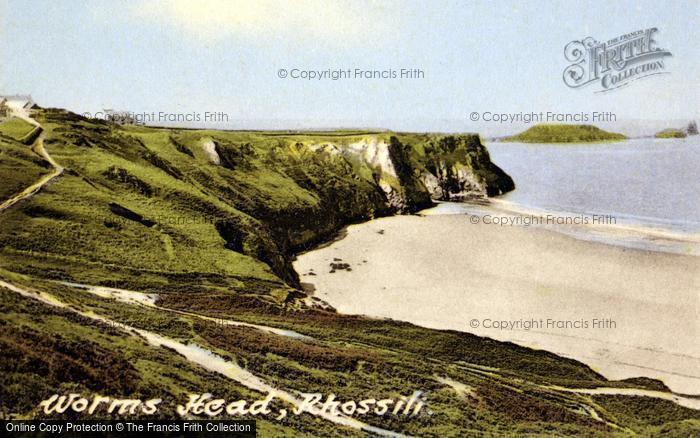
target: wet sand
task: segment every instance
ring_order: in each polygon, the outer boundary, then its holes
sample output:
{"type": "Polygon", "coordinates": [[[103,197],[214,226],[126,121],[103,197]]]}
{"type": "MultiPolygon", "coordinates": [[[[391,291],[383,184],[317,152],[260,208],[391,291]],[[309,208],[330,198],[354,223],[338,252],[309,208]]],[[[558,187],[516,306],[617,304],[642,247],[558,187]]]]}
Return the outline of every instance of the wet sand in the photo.
{"type": "Polygon", "coordinates": [[[700,354],[698,313],[700,302],[700,257],[633,249],[578,239],[542,228],[472,224],[465,215],[436,215],[432,216],[399,216],[380,219],[349,227],[345,237],[325,247],[300,255],[294,265],[302,280],[315,286],[317,296],[337,308],[339,312],[397,319],[432,328],[460,330],[549,351],[581,361],[610,379],[644,376],[660,379],[675,392],[700,395],[700,354]],[[349,269],[332,269],[332,264],[349,264],[349,269]]]}

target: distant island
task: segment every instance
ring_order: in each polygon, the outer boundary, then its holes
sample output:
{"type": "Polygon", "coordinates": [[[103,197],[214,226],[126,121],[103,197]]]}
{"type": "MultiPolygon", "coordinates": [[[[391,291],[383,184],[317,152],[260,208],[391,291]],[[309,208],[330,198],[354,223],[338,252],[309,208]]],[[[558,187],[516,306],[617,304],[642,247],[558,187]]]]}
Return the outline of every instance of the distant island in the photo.
{"type": "Polygon", "coordinates": [[[582,143],[608,141],[619,141],[628,138],[621,134],[608,132],[591,125],[544,124],[538,124],[521,133],[514,136],[504,138],[502,141],[509,142],[538,143],[582,143]]]}
{"type": "Polygon", "coordinates": [[[691,135],[698,135],[698,130],[696,121],[692,121],[684,128],[679,129],[675,128],[671,128],[665,129],[656,133],[655,136],[657,138],[684,138],[691,135]]]}
{"type": "Polygon", "coordinates": [[[685,131],[679,129],[669,128],[656,133],[655,136],[657,138],[683,138],[687,137],[687,135],[685,131]]]}

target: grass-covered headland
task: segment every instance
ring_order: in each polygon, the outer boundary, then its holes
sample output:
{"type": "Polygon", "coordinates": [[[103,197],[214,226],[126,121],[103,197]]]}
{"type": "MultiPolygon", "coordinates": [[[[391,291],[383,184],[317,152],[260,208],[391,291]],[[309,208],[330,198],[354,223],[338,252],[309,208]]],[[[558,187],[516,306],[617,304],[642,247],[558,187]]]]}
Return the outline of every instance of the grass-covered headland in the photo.
{"type": "Polygon", "coordinates": [[[549,124],[538,124],[519,134],[503,139],[503,141],[529,143],[583,143],[596,142],[619,141],[627,138],[622,134],[607,132],[597,127],[589,125],[549,124]]]}
{"type": "MultiPolygon", "coordinates": [[[[225,400],[262,400],[265,394],[196,364],[172,348],[154,346],[121,324],[208,349],[276,388],[289,392],[333,394],[338,400],[395,399],[420,391],[427,406],[417,416],[377,415],[354,416],[358,420],[383,429],[416,436],[547,435],[690,435],[700,427],[699,412],[661,399],[623,396],[590,396],[555,389],[603,386],[663,389],[659,382],[640,380],[610,382],[584,364],[549,353],[459,332],[426,329],[407,323],[340,314],[304,292],[290,262],[296,253],[334,236],[344,225],[384,215],[410,213],[430,205],[433,200],[495,195],[514,189],[513,181],[490,160],[477,135],[437,135],[382,132],[232,132],[119,126],[87,119],[61,110],[40,110],[34,117],[42,125],[44,146],[65,171],[35,195],[0,213],[0,281],[56,298],[67,307],[52,306],[0,286],[0,417],[45,417],[36,405],[53,394],[97,394],[120,399],[164,399],[156,416],[176,417],[175,406],[186,402],[188,394],[209,392],[225,400]],[[112,287],[158,295],[152,306],[112,299],[66,283],[112,287]],[[292,331],[304,337],[242,325],[222,325],[221,319],[292,331]],[[108,324],[84,315],[98,315],[114,323],[108,324]]],[[[51,169],[17,139],[0,135],[0,196],[9,197],[51,169]]],[[[257,417],[259,436],[364,436],[364,432],[308,414],[257,417]]],[[[278,399],[274,406],[291,408],[278,399]]]]}

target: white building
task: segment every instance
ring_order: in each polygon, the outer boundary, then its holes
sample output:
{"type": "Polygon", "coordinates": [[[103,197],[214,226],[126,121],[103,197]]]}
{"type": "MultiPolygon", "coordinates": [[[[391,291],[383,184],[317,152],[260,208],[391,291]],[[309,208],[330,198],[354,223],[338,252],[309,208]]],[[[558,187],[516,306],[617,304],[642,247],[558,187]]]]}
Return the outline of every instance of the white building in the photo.
{"type": "Polygon", "coordinates": [[[0,101],[4,101],[6,106],[13,110],[28,110],[37,108],[36,104],[30,95],[0,95],[0,101]]]}

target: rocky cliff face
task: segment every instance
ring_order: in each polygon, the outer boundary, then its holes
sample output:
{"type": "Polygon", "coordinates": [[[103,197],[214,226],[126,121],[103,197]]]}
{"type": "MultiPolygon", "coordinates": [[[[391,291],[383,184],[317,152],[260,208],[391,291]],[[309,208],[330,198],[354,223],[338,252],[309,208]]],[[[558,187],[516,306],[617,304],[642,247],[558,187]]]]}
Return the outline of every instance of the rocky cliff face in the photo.
{"type": "Polygon", "coordinates": [[[424,147],[425,152],[423,180],[430,189],[432,197],[439,200],[450,200],[454,201],[477,197],[484,197],[497,196],[515,189],[514,181],[501,169],[491,161],[488,151],[481,143],[478,135],[474,134],[433,137],[429,139],[424,147]]]}
{"type": "Polygon", "coordinates": [[[377,184],[385,194],[388,204],[397,212],[403,213],[415,211],[430,206],[433,200],[455,201],[499,195],[514,189],[514,184],[511,178],[490,160],[488,152],[474,133],[464,135],[392,135],[387,142],[375,137],[338,148],[338,153],[359,159],[373,170],[377,184]]]}

